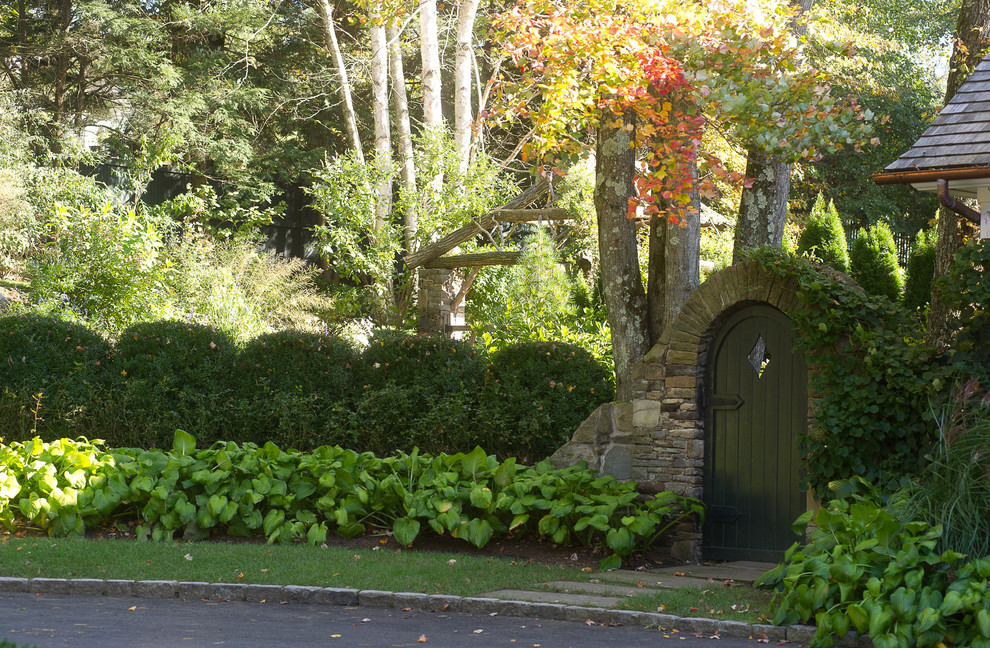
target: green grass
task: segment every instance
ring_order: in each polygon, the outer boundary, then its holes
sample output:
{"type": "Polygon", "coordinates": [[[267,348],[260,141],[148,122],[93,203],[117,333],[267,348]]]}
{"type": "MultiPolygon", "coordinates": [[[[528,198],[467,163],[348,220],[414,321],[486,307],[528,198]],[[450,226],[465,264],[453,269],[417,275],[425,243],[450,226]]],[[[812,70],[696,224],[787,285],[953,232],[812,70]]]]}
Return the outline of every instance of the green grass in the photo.
{"type": "Polygon", "coordinates": [[[27,577],[162,580],[316,586],[451,594],[467,596],[504,588],[524,589],[547,580],[587,580],[589,574],[578,569],[476,556],[418,551],[324,548],[307,545],[273,545],[249,543],[160,543],[129,540],[61,539],[10,536],[0,539],[0,576],[27,577]]]}
{"type": "MultiPolygon", "coordinates": [[[[607,572],[589,572],[573,567],[552,566],[534,562],[451,553],[402,550],[387,547],[354,549],[300,545],[271,545],[258,543],[182,542],[146,542],[122,539],[55,538],[10,535],[0,537],[0,576],[23,577],[159,580],[317,586],[473,596],[500,589],[549,590],[544,584],[550,581],[595,582],[629,585],[611,578],[607,572]]],[[[688,617],[708,617],[754,623],[766,622],[771,593],[742,585],[727,587],[717,582],[707,589],[690,588],[626,597],[617,608],[665,613],[688,617]]],[[[579,593],[580,585],[569,590],[579,593]]]]}
{"type": "Polygon", "coordinates": [[[656,611],[679,616],[724,619],[749,623],[768,623],[771,596],[770,592],[743,585],[727,587],[720,583],[715,583],[709,588],[689,588],[665,590],[656,594],[645,594],[627,598],[617,606],[621,609],[656,611]]]}

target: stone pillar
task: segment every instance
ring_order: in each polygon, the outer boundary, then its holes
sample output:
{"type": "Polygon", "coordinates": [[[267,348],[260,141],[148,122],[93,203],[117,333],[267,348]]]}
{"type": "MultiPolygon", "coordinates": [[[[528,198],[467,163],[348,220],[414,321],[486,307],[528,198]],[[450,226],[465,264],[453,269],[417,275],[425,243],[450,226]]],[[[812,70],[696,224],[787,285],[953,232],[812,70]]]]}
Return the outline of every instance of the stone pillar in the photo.
{"type": "Polygon", "coordinates": [[[432,335],[441,334],[453,337],[449,326],[462,326],[465,322],[465,300],[461,299],[455,309],[454,302],[464,282],[461,272],[455,269],[439,268],[420,268],[418,281],[417,328],[418,333],[432,335]]]}

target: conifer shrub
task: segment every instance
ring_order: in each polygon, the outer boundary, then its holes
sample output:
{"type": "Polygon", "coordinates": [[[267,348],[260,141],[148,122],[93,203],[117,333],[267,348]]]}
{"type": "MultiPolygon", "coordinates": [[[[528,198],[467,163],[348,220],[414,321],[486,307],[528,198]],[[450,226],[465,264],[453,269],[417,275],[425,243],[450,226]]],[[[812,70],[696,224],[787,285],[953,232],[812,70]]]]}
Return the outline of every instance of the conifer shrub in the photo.
{"type": "Polygon", "coordinates": [[[837,270],[844,272],[849,272],[849,257],[846,238],[843,226],[833,202],[829,202],[826,206],[824,197],[819,193],[806,225],[798,239],[797,252],[804,255],[811,255],[837,270]]]}
{"type": "Polygon", "coordinates": [[[917,312],[926,310],[930,300],[935,267],[935,248],[938,236],[934,230],[928,231],[920,230],[913,243],[906,271],[903,305],[908,309],[917,312]]]}
{"type": "Polygon", "coordinates": [[[516,456],[531,462],[542,460],[568,441],[579,425],[602,403],[611,401],[615,395],[607,371],[582,347],[556,342],[530,342],[506,347],[492,354],[481,399],[482,445],[501,456],[516,456]]]}
{"type": "Polygon", "coordinates": [[[98,334],[79,324],[32,314],[20,314],[0,317],[0,436],[9,441],[24,440],[37,435],[47,440],[91,434],[94,426],[98,433],[101,426],[93,420],[105,389],[111,348],[109,342],[98,334]]]}
{"type": "Polygon", "coordinates": [[[305,451],[326,444],[348,445],[348,413],[361,390],[357,382],[357,352],[352,345],[342,339],[319,334],[289,330],[259,336],[247,342],[237,355],[231,385],[234,405],[233,420],[233,433],[239,441],[251,441],[261,445],[270,440],[283,447],[292,446],[305,451]]]}
{"type": "Polygon", "coordinates": [[[230,383],[235,357],[235,347],[229,336],[218,329],[192,323],[165,320],[135,324],[122,331],[113,355],[110,407],[114,410],[107,416],[116,426],[105,438],[114,445],[145,447],[169,447],[177,428],[195,434],[208,445],[217,440],[237,437],[230,428],[230,409],[233,396],[230,383]]]}
{"type": "Polygon", "coordinates": [[[850,260],[851,274],[867,294],[874,296],[882,296],[892,301],[899,301],[904,285],[903,273],[899,265],[896,247],[890,227],[885,223],[879,222],[868,229],[861,229],[850,250],[850,260]]]}

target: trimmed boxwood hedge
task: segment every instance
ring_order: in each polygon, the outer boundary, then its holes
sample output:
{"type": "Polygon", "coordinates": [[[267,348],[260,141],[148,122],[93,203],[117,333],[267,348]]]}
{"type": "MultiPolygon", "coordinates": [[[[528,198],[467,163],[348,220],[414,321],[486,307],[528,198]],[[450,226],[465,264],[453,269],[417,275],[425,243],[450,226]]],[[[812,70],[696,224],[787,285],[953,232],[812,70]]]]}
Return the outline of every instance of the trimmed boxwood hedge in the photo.
{"type": "Polygon", "coordinates": [[[81,325],[49,317],[33,315],[13,315],[0,318],[0,436],[10,441],[28,439],[37,434],[46,438],[85,435],[100,427],[94,419],[101,404],[107,376],[111,346],[103,337],[81,325]]]}
{"type": "Polygon", "coordinates": [[[270,440],[280,445],[305,450],[328,444],[349,445],[349,414],[359,390],[356,380],[357,350],[344,340],[313,333],[287,330],[262,335],[247,342],[236,357],[231,383],[233,402],[231,417],[234,435],[243,441],[251,441],[261,445],[270,440]]]}
{"type": "Polygon", "coordinates": [[[326,444],[385,454],[417,448],[430,453],[468,451],[479,445],[502,457],[517,456],[535,462],[551,454],[598,405],[614,397],[606,370],[581,348],[567,344],[529,343],[503,349],[489,359],[465,342],[393,332],[377,332],[362,353],[338,338],[289,330],[261,336],[238,348],[223,331],[179,320],[141,323],[124,330],[115,345],[80,326],[48,318],[14,316],[0,319],[0,375],[4,378],[0,404],[0,426],[9,442],[34,437],[31,393],[44,392],[37,434],[47,440],[84,435],[120,447],[168,447],[177,428],[192,433],[206,445],[222,440],[263,444],[268,441],[305,451],[326,444]]]}
{"type": "Polygon", "coordinates": [[[176,429],[198,432],[205,441],[212,442],[227,437],[227,412],[232,395],[230,377],[236,350],[232,338],[218,329],[194,323],[177,321],[158,321],[133,325],[123,330],[115,346],[109,400],[114,405],[113,422],[116,426],[112,434],[117,444],[146,447],[169,447],[176,429]]]}
{"type": "Polygon", "coordinates": [[[614,390],[609,381],[607,371],[583,348],[570,344],[551,342],[532,342],[508,346],[492,355],[481,400],[480,418],[484,422],[481,445],[502,456],[517,456],[533,461],[546,457],[569,440],[573,432],[601,403],[614,399],[614,390]]]}

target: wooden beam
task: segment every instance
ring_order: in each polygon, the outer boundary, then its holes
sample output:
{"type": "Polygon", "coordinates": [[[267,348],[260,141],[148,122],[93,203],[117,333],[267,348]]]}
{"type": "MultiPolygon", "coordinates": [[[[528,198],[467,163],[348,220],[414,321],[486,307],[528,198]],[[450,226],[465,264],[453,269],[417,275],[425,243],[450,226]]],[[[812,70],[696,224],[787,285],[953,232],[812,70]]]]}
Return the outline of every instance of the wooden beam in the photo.
{"type": "Polygon", "coordinates": [[[426,268],[449,268],[472,267],[499,265],[513,265],[518,262],[521,253],[517,251],[500,251],[494,252],[478,253],[441,257],[429,261],[422,266],[426,268]]]}
{"type": "MultiPolygon", "coordinates": [[[[423,248],[404,257],[405,267],[409,270],[422,266],[448,252],[458,245],[472,238],[482,231],[492,228],[496,223],[492,215],[495,209],[475,221],[458,229],[435,242],[423,247],[423,248]]],[[[524,209],[546,195],[550,188],[549,182],[544,178],[537,183],[503,205],[498,209],[524,209]]]]}
{"type": "Polygon", "coordinates": [[[566,209],[559,208],[546,208],[542,209],[497,209],[490,212],[496,222],[526,223],[544,221],[551,221],[568,220],[572,218],[566,209]]]}

